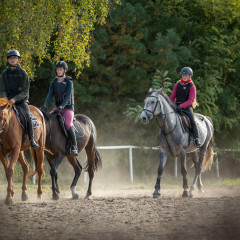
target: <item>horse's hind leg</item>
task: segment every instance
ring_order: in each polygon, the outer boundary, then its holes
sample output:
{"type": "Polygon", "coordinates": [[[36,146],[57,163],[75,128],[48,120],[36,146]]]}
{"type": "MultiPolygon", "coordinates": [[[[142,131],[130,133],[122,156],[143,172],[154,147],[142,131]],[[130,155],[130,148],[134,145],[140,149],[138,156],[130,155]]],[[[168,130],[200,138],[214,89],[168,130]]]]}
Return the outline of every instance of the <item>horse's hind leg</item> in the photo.
{"type": "MultiPolygon", "coordinates": [[[[195,173],[197,171],[199,163],[198,164],[198,159],[197,152],[192,152],[191,155],[192,160],[194,164],[195,169],[195,173]]],[[[198,180],[198,188],[199,192],[203,193],[204,191],[203,192],[203,187],[201,179],[201,174],[200,172],[197,182],[198,180]]]]}
{"type": "Polygon", "coordinates": [[[43,167],[44,161],[43,163],[44,159],[44,151],[43,147],[41,147],[34,149],[34,150],[36,154],[37,162],[36,170],[38,174],[39,181],[38,182],[38,191],[37,189],[38,198],[41,198],[42,192],[41,182],[43,173],[44,171],[43,167]]]}
{"type": "Polygon", "coordinates": [[[186,153],[184,152],[185,153],[181,153],[180,156],[181,168],[181,172],[183,179],[183,187],[184,191],[183,192],[182,197],[187,197],[189,196],[188,192],[187,188],[188,189],[187,173],[186,164],[186,153]]]}
{"type": "MultiPolygon", "coordinates": [[[[198,164],[197,165],[195,172],[195,176],[192,184],[190,188],[189,195],[191,197],[193,197],[193,192],[195,188],[196,183],[201,173],[203,160],[206,154],[207,147],[203,145],[200,149],[199,156],[198,164]]],[[[201,180],[200,178],[200,182],[201,184],[201,180]]]]}
{"type": "Polygon", "coordinates": [[[24,173],[23,179],[22,190],[22,197],[21,195],[22,201],[26,201],[28,199],[27,190],[27,180],[28,176],[29,168],[28,164],[26,160],[23,152],[20,152],[18,160],[21,165],[22,169],[24,173]]]}
{"type": "Polygon", "coordinates": [[[81,173],[82,169],[82,168],[81,164],[80,164],[75,156],[67,156],[68,160],[73,167],[74,168],[75,174],[73,181],[70,188],[71,188],[72,194],[72,198],[74,199],[78,199],[79,197],[79,196],[76,191],[76,185],[81,173]]]}
{"type": "Polygon", "coordinates": [[[92,147],[88,145],[87,145],[85,149],[87,154],[88,164],[89,181],[89,184],[86,196],[85,195],[85,199],[88,199],[92,194],[91,190],[92,186],[92,183],[94,175],[94,157],[93,157],[95,153],[95,152],[92,151],[92,147]]]}

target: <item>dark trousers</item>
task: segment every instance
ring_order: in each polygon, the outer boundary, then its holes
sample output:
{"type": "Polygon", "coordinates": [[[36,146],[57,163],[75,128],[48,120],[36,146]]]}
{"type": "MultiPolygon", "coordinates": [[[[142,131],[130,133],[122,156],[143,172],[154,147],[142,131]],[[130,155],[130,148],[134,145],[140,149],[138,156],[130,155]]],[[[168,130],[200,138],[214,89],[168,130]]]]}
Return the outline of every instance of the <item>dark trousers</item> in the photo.
{"type": "Polygon", "coordinates": [[[193,114],[193,109],[191,105],[190,107],[189,107],[182,109],[182,112],[188,116],[190,120],[191,128],[193,135],[193,136],[195,139],[199,137],[199,136],[195,120],[193,114]]]}
{"type": "Polygon", "coordinates": [[[26,122],[28,122],[30,119],[30,111],[29,107],[27,103],[15,103],[15,105],[23,109],[25,113],[26,122]]]}

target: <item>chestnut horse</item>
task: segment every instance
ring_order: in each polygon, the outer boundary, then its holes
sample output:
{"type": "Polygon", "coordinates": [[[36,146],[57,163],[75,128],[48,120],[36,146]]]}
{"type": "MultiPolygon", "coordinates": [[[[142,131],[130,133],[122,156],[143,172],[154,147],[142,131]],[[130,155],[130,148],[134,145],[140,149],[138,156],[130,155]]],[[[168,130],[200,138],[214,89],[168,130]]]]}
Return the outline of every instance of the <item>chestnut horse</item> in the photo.
{"type": "MultiPolygon", "coordinates": [[[[23,151],[30,149],[30,142],[27,134],[25,140],[26,141],[22,142],[24,133],[24,130],[20,124],[17,118],[16,114],[8,100],[4,98],[0,98],[0,158],[3,164],[5,170],[7,181],[8,181],[7,194],[5,202],[7,204],[13,203],[13,195],[14,195],[12,179],[14,171],[15,166],[18,160],[20,163],[24,173],[23,179],[22,190],[22,199],[23,201],[28,199],[27,190],[27,180],[29,167],[27,162],[24,156],[23,151]],[[9,162],[8,155],[11,155],[9,162]]],[[[36,107],[29,105],[30,111],[37,119],[39,123],[39,127],[34,129],[34,136],[36,141],[38,142],[39,146],[36,150],[37,164],[36,169],[38,173],[39,178],[37,194],[40,198],[42,193],[41,184],[41,180],[43,172],[44,149],[45,145],[46,133],[46,128],[44,118],[40,110],[36,107]]]]}
{"type": "MultiPolygon", "coordinates": [[[[46,123],[46,138],[45,155],[49,163],[51,168],[50,173],[52,180],[52,196],[54,200],[59,200],[59,190],[57,180],[57,169],[60,164],[64,158],[66,156],[71,165],[73,166],[75,173],[71,186],[72,196],[73,199],[78,199],[78,195],[76,191],[76,185],[82,171],[82,167],[78,160],[76,156],[70,155],[69,146],[66,149],[68,142],[63,130],[59,122],[58,117],[47,112],[42,111],[44,115],[46,123]]],[[[89,184],[86,196],[87,199],[92,193],[91,188],[94,175],[94,171],[100,169],[102,164],[102,160],[100,155],[96,147],[97,138],[97,134],[96,129],[93,122],[87,116],[80,114],[75,115],[76,120],[80,124],[82,131],[82,137],[77,138],[78,151],[80,152],[84,147],[87,155],[87,166],[86,168],[89,174],[89,184]]]]}

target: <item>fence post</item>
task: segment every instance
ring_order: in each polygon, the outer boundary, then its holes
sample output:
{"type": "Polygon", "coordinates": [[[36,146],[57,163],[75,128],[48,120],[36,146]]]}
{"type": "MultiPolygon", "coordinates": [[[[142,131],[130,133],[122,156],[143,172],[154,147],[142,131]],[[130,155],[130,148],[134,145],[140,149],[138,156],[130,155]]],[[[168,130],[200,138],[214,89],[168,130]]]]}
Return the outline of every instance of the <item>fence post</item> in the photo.
{"type": "Polygon", "coordinates": [[[217,153],[215,153],[216,161],[216,169],[217,177],[218,179],[220,175],[219,174],[219,166],[218,157],[217,153]]]}
{"type": "Polygon", "coordinates": [[[175,178],[177,178],[177,157],[173,158],[175,159],[175,163],[174,172],[175,178]]]}
{"type": "Polygon", "coordinates": [[[133,181],[133,169],[132,154],[132,147],[129,147],[129,157],[130,171],[130,177],[132,183],[133,181]]]}
{"type": "MultiPolygon", "coordinates": [[[[36,183],[36,175],[37,174],[33,175],[32,183],[35,185],[36,183]]],[[[36,169],[35,162],[33,160],[33,173],[36,169]]]]}

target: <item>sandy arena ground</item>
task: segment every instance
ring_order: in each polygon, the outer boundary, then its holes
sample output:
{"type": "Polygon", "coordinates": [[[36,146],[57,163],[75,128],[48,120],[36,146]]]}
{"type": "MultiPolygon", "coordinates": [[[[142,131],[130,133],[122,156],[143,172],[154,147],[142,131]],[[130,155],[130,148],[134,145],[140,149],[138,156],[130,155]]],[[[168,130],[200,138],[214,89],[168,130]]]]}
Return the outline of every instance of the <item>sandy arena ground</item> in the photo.
{"type": "Polygon", "coordinates": [[[71,199],[70,191],[62,193],[58,201],[51,200],[51,194],[44,194],[41,201],[36,198],[36,194],[29,194],[29,200],[26,202],[21,202],[20,197],[20,192],[15,194],[15,204],[8,206],[4,204],[5,192],[0,192],[0,239],[32,239],[94,239],[106,240],[131,239],[199,239],[203,240],[214,239],[240,239],[240,187],[228,188],[227,187],[207,188],[204,195],[200,195],[196,192],[193,198],[181,198],[182,189],[162,189],[162,196],[158,199],[152,199],[153,190],[117,190],[95,191],[91,200],[84,200],[84,191],[80,192],[80,197],[77,201],[71,199]]]}

